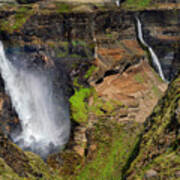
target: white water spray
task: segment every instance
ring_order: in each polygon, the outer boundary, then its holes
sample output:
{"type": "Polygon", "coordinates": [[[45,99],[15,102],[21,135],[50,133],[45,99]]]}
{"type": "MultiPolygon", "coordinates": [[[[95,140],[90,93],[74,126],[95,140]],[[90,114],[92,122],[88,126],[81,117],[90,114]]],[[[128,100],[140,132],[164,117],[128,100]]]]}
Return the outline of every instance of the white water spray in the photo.
{"type": "Polygon", "coordinates": [[[138,17],[136,17],[137,23],[138,37],[141,43],[146,47],[147,47],[153,61],[153,63],[156,67],[160,76],[163,81],[167,81],[164,76],[164,74],[162,70],[161,65],[157,56],[153,50],[144,40],[143,36],[142,25],[138,17]]]}
{"type": "Polygon", "coordinates": [[[116,0],[116,4],[119,8],[121,0],[116,0]]]}
{"type": "Polygon", "coordinates": [[[17,68],[6,58],[4,51],[2,42],[0,42],[0,69],[2,77],[5,83],[6,90],[10,97],[13,105],[21,121],[22,131],[20,135],[15,135],[12,137],[15,143],[18,143],[19,146],[24,149],[29,149],[39,154],[44,157],[52,151],[57,148],[61,148],[68,141],[70,129],[70,125],[68,107],[63,98],[62,97],[62,102],[58,102],[54,96],[53,91],[52,82],[48,78],[46,74],[42,72],[30,71],[17,68]]]}

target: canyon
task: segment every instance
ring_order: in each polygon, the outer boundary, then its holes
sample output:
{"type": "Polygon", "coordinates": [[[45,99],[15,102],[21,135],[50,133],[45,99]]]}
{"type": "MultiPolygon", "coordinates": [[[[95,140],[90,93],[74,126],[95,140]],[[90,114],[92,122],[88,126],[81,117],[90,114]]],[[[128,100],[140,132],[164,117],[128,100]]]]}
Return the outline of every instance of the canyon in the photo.
{"type": "Polygon", "coordinates": [[[179,97],[180,43],[180,2],[171,0],[167,1],[163,0],[146,1],[138,0],[133,1],[129,0],[122,1],[118,7],[115,1],[92,0],[86,1],[55,1],[51,0],[35,1],[22,0],[10,2],[4,1],[0,8],[0,39],[4,46],[1,50],[0,59],[1,65],[0,90],[0,179],[6,180],[17,179],[58,179],[118,179],[178,179],[180,172],[179,136],[180,122],[179,97]],[[15,73],[11,74],[11,88],[8,84],[7,76],[8,70],[1,63],[6,61],[13,66],[15,73]],[[37,138],[42,136],[39,141],[28,143],[32,136],[37,138]],[[22,112],[27,112],[33,118],[27,119],[22,112]],[[53,143],[62,146],[54,149],[53,143]],[[28,126],[33,130],[30,137],[28,126]],[[24,146],[21,140],[24,139],[24,146]]]}

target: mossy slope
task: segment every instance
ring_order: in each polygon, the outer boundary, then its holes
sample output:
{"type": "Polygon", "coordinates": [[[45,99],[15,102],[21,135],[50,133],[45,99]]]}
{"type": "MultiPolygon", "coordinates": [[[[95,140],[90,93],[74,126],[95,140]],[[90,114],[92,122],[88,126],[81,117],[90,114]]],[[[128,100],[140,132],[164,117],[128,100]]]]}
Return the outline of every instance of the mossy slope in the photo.
{"type": "Polygon", "coordinates": [[[51,171],[51,170],[39,156],[34,154],[34,153],[21,151],[21,149],[10,141],[2,134],[0,134],[0,179],[5,180],[22,180],[20,179],[27,180],[32,180],[41,179],[46,180],[51,179],[55,179],[59,180],[59,178],[56,173],[55,171],[51,171]]]}
{"type": "Polygon", "coordinates": [[[135,144],[137,139],[137,136],[140,130],[140,126],[136,123],[119,124],[113,121],[110,121],[106,119],[102,118],[98,123],[93,130],[92,140],[93,140],[97,147],[96,152],[92,152],[88,154],[90,159],[86,162],[86,166],[83,167],[78,175],[75,179],[79,180],[83,179],[84,180],[89,180],[93,179],[100,180],[106,180],[111,179],[116,180],[120,180],[122,175],[122,170],[125,163],[130,155],[131,151],[131,150],[135,144]]]}
{"type": "MultiPolygon", "coordinates": [[[[176,80],[171,83],[164,97],[158,104],[155,108],[151,116],[147,120],[145,124],[145,128],[143,133],[136,146],[136,149],[133,150],[134,152],[130,158],[131,160],[134,158],[129,168],[126,173],[127,179],[142,179],[148,170],[151,169],[157,171],[157,178],[162,179],[177,179],[176,174],[180,169],[180,151],[179,146],[180,138],[179,134],[180,122],[180,75],[176,80]]],[[[126,165],[125,169],[127,169],[129,164],[126,165]]]]}

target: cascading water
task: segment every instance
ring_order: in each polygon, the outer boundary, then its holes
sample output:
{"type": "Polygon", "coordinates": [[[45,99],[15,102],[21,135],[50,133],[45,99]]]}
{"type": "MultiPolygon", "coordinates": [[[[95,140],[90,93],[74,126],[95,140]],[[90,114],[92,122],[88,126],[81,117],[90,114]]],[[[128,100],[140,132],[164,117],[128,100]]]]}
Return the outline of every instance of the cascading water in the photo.
{"type": "Polygon", "coordinates": [[[138,38],[143,45],[147,48],[151,56],[153,63],[157,69],[159,74],[162,79],[162,80],[167,82],[167,81],[164,76],[163,69],[162,71],[161,65],[157,56],[153,50],[144,40],[143,36],[142,25],[138,17],[136,17],[137,22],[138,38]]]}
{"type": "Polygon", "coordinates": [[[62,96],[62,101],[58,102],[57,98],[53,95],[53,86],[51,81],[48,76],[45,72],[34,71],[26,69],[17,68],[14,64],[7,59],[4,51],[2,42],[0,42],[0,69],[2,77],[5,83],[6,92],[8,93],[11,99],[13,106],[18,114],[21,124],[22,128],[22,132],[18,135],[14,133],[12,136],[12,138],[21,148],[30,150],[41,155],[42,157],[46,157],[49,153],[63,147],[68,140],[70,131],[70,125],[69,116],[68,105],[63,98],[63,93],[62,96]]]}
{"type": "Polygon", "coordinates": [[[95,45],[94,52],[94,59],[97,59],[98,57],[98,52],[97,54],[98,51],[97,40],[95,36],[93,39],[95,45]]]}
{"type": "Polygon", "coordinates": [[[116,0],[116,4],[119,8],[121,0],[116,0]]]}

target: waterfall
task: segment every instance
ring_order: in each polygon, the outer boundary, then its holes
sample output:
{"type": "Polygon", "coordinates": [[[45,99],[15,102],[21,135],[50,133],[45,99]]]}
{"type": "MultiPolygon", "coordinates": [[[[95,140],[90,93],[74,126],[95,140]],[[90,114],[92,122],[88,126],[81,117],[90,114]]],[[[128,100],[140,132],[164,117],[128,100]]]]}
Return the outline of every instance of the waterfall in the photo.
{"type": "Polygon", "coordinates": [[[163,81],[167,81],[164,76],[164,75],[161,65],[157,56],[153,50],[144,40],[143,36],[142,25],[138,17],[136,17],[137,22],[138,38],[143,45],[147,48],[151,56],[153,63],[157,69],[160,76],[163,81]]]}
{"type": "Polygon", "coordinates": [[[19,117],[21,124],[22,128],[22,132],[19,134],[13,134],[12,137],[13,141],[18,144],[21,148],[30,150],[45,157],[50,153],[58,149],[63,147],[68,140],[70,131],[70,125],[69,116],[68,105],[63,98],[63,93],[62,96],[62,100],[60,103],[55,96],[54,98],[53,90],[53,86],[52,82],[48,76],[45,72],[37,72],[39,71],[18,68],[11,62],[7,58],[5,54],[2,42],[0,42],[0,71],[5,84],[6,91],[9,95],[11,99],[13,107],[14,107],[19,117]]]}
{"type": "Polygon", "coordinates": [[[95,36],[93,39],[93,41],[95,45],[94,50],[94,59],[97,59],[98,57],[98,51],[97,40],[95,36]]]}
{"type": "Polygon", "coordinates": [[[116,0],[116,4],[119,8],[121,0],[116,0]]]}

